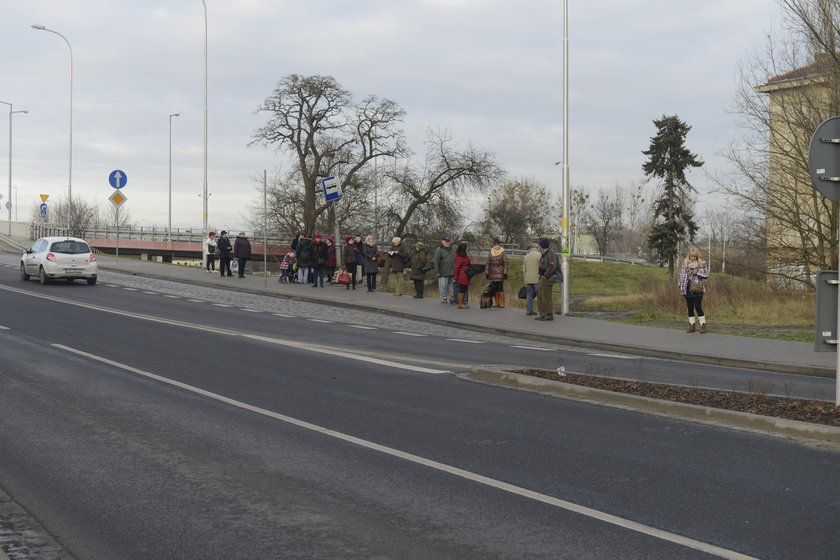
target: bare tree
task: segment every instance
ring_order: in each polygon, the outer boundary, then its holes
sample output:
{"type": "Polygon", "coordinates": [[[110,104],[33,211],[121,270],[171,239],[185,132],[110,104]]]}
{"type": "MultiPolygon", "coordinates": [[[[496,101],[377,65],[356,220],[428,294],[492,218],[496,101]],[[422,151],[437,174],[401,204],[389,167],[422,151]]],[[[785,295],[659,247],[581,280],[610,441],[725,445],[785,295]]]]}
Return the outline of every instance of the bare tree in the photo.
{"type": "Polygon", "coordinates": [[[454,204],[466,194],[471,191],[479,190],[501,179],[505,172],[496,164],[492,154],[469,146],[463,150],[457,150],[450,135],[445,132],[430,132],[427,142],[427,153],[423,169],[416,169],[409,162],[401,168],[385,171],[386,178],[394,185],[394,191],[387,207],[383,209],[386,218],[393,226],[393,235],[404,237],[417,213],[423,207],[439,201],[442,194],[449,205],[454,204]]]}
{"type": "Polygon", "coordinates": [[[551,195],[545,187],[533,179],[521,178],[499,184],[491,189],[488,195],[483,214],[483,234],[500,237],[507,244],[515,243],[521,247],[525,247],[529,238],[537,236],[544,236],[558,225],[551,212],[552,204],[551,195]]]}
{"type": "MultiPolygon", "coordinates": [[[[74,198],[71,205],[64,199],[54,200],[49,207],[48,222],[63,227],[68,227],[68,235],[76,237],[87,237],[87,233],[96,226],[99,214],[99,208],[94,204],[79,198],[74,198]]],[[[32,212],[32,222],[41,222],[39,205],[34,205],[32,212]]]]}
{"type": "Polygon", "coordinates": [[[396,128],[404,116],[404,111],[394,102],[369,96],[357,104],[353,103],[351,93],[340,86],[334,78],[327,76],[302,76],[291,74],[281,80],[274,92],[258,107],[257,112],[268,112],[270,117],[267,125],[254,131],[250,145],[260,144],[289,152],[300,177],[303,194],[303,231],[314,231],[317,217],[330,208],[330,203],[317,204],[320,178],[338,175],[345,189],[364,187],[357,181],[365,165],[379,158],[405,156],[407,152],[402,130],[396,128]]]}
{"type": "Polygon", "coordinates": [[[731,144],[724,154],[734,166],[734,173],[718,175],[714,178],[720,190],[732,196],[744,213],[743,225],[751,227],[747,240],[754,240],[753,252],[767,251],[767,272],[782,280],[810,284],[813,269],[837,269],[838,203],[827,200],[814,189],[808,173],[807,160],[808,143],[813,132],[822,121],[840,111],[840,54],[837,50],[840,36],[840,4],[833,0],[779,0],[785,11],[785,27],[782,33],[770,37],[765,51],[750,58],[741,69],[733,110],[741,115],[742,135],[731,144]]]}
{"type": "Polygon", "coordinates": [[[622,222],[624,205],[624,194],[617,184],[612,191],[605,188],[599,189],[597,197],[590,205],[588,210],[584,215],[584,226],[595,239],[600,255],[606,255],[611,245],[619,236],[623,226],[622,222]]]}

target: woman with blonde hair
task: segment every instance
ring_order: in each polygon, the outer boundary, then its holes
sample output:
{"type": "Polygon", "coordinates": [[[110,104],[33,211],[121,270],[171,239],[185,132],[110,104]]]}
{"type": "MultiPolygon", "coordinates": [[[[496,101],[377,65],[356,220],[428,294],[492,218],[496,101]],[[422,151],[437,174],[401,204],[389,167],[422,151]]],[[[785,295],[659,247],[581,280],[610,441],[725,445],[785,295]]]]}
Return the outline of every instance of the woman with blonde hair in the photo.
{"type": "Polygon", "coordinates": [[[687,303],[689,326],[687,332],[692,333],[696,331],[695,318],[695,311],[700,325],[700,333],[707,333],[706,319],[702,307],[702,300],[706,290],[705,281],[709,276],[707,264],[701,259],[699,251],[696,247],[690,247],[679,274],[678,288],[685,299],[687,303]]]}

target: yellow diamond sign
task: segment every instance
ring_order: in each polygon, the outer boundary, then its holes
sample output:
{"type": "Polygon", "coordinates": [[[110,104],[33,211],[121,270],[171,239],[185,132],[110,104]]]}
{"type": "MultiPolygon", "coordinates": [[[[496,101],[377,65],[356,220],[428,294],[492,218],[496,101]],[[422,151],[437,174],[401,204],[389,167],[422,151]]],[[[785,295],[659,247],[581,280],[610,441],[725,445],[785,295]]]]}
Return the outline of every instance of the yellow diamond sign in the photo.
{"type": "Polygon", "coordinates": [[[128,198],[119,191],[120,190],[115,190],[113,194],[108,198],[116,207],[120,207],[128,198]]]}

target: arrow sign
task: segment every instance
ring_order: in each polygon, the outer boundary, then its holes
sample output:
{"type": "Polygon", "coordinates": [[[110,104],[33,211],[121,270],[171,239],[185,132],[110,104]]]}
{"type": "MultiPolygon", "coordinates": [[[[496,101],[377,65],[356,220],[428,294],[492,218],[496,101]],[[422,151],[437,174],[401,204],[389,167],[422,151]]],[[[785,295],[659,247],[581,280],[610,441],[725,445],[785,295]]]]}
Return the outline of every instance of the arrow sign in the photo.
{"type": "Polygon", "coordinates": [[[120,189],[127,184],[127,177],[123,171],[119,170],[115,170],[110,173],[109,178],[109,182],[112,187],[116,189],[120,189]]]}

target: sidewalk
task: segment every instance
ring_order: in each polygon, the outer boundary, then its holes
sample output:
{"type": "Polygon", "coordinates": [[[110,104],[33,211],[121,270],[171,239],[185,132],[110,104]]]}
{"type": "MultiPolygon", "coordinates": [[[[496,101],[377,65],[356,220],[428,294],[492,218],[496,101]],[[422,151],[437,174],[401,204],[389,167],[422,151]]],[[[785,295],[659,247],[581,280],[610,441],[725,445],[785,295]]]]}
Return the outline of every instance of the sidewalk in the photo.
{"type": "MultiPolygon", "coordinates": [[[[577,317],[555,315],[554,322],[538,322],[525,315],[523,309],[509,308],[479,309],[476,301],[469,310],[460,310],[450,305],[442,305],[436,296],[416,300],[409,295],[397,297],[387,292],[368,293],[361,285],[355,291],[328,284],[324,289],[297,284],[280,284],[276,277],[221,277],[201,269],[105,256],[99,256],[99,264],[101,269],[148,277],[235,290],[241,292],[290,298],[355,308],[471,330],[544,342],[719,365],[829,377],[835,377],[837,355],[827,352],[814,353],[812,344],[719,334],[688,334],[680,330],[630,325],[577,317]]],[[[709,322],[713,332],[715,323],[709,322]]]]}

